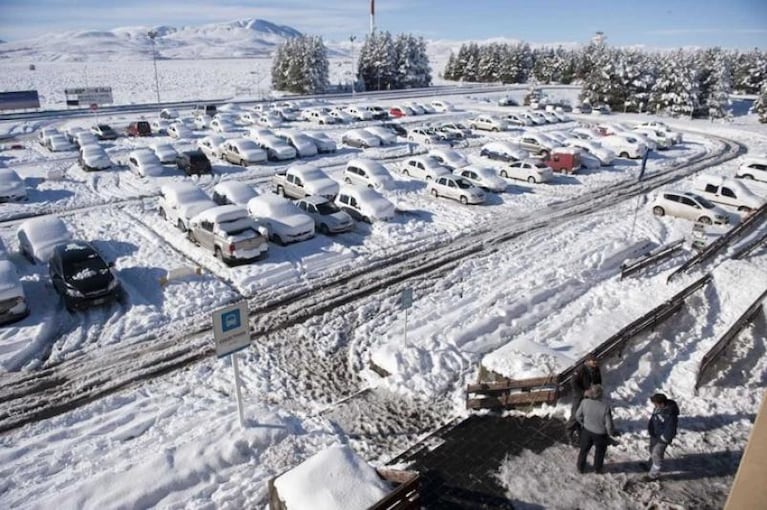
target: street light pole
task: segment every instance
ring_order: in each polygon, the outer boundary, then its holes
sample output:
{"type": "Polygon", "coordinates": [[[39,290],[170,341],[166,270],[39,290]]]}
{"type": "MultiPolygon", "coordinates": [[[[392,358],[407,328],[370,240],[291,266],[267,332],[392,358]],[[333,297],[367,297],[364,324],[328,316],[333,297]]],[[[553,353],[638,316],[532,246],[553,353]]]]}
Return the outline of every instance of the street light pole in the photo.
{"type": "Polygon", "coordinates": [[[354,42],[356,39],[356,35],[350,35],[349,39],[351,44],[351,60],[352,72],[351,76],[352,96],[356,95],[355,94],[355,72],[354,49],[354,42]]]}
{"type": "Polygon", "coordinates": [[[148,32],[148,36],[152,43],[153,52],[152,50],[154,72],[156,91],[157,103],[159,104],[161,102],[160,97],[159,86],[158,73],[156,61],[156,43],[155,39],[159,33],[155,30],[148,32]]]}

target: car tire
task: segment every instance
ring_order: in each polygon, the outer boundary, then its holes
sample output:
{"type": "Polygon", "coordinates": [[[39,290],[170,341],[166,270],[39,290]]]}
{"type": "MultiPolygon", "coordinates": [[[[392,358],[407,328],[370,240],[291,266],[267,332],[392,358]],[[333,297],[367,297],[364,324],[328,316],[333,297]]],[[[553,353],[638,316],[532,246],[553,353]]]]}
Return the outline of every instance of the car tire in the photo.
{"type": "Polygon", "coordinates": [[[742,178],[752,180],[754,179],[753,175],[748,174],[744,174],[742,177],[742,178]]]}
{"type": "Polygon", "coordinates": [[[506,171],[504,170],[503,169],[500,173],[500,176],[504,178],[508,178],[508,175],[506,171]]]}
{"type": "Polygon", "coordinates": [[[739,208],[738,206],[738,211],[741,212],[748,213],[752,212],[752,208],[751,208],[747,206],[740,206],[739,208]]]}
{"type": "Polygon", "coordinates": [[[352,182],[350,178],[346,177],[344,180],[345,183],[348,184],[352,184],[352,182]]]}
{"type": "Polygon", "coordinates": [[[219,247],[215,247],[214,254],[217,259],[223,262],[223,256],[220,248],[219,247]]]}
{"type": "Polygon", "coordinates": [[[160,208],[159,211],[159,216],[162,218],[160,219],[166,220],[167,218],[167,216],[163,208],[160,208]]]}
{"type": "Polygon", "coordinates": [[[536,184],[537,181],[536,181],[535,177],[531,176],[530,175],[527,179],[527,182],[532,184],[536,184]]]}
{"type": "Polygon", "coordinates": [[[281,246],[285,246],[286,244],[278,234],[272,234],[272,239],[275,243],[280,245],[281,246]]]}
{"type": "Polygon", "coordinates": [[[240,159],[240,163],[239,161],[240,166],[245,167],[249,166],[248,165],[248,162],[243,159],[240,159]]]}
{"type": "Polygon", "coordinates": [[[180,218],[177,222],[177,226],[179,230],[183,233],[186,233],[187,230],[182,220],[180,218]]]}
{"type": "Polygon", "coordinates": [[[431,192],[432,196],[436,198],[440,197],[439,196],[438,193],[436,189],[432,189],[431,192]]]}
{"type": "Polygon", "coordinates": [[[461,204],[466,205],[468,204],[468,200],[466,196],[461,196],[459,200],[461,204]]]}
{"type": "Polygon", "coordinates": [[[704,216],[700,218],[699,217],[698,222],[699,222],[706,225],[710,225],[713,223],[711,219],[712,218],[706,217],[708,216],[704,216]]]}
{"type": "Polygon", "coordinates": [[[625,152],[621,152],[619,155],[620,158],[629,159],[629,155],[628,153],[624,151],[625,152]]]}
{"type": "Polygon", "coordinates": [[[409,177],[410,175],[408,170],[407,169],[403,169],[405,170],[402,170],[402,174],[409,177]]]}
{"type": "Polygon", "coordinates": [[[655,206],[653,209],[653,214],[657,216],[661,217],[665,215],[665,211],[663,207],[659,206],[655,206]]]}
{"type": "Polygon", "coordinates": [[[432,179],[432,177],[427,175],[425,179],[427,181],[431,181],[432,179]]]}
{"type": "Polygon", "coordinates": [[[499,128],[495,127],[493,127],[492,130],[494,132],[499,132],[499,128]]]}

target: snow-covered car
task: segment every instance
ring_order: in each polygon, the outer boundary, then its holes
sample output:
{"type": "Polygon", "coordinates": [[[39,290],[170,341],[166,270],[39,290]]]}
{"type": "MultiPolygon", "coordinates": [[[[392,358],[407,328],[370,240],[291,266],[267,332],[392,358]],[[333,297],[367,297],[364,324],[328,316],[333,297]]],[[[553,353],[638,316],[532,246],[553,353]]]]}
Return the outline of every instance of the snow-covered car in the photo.
{"type": "Polygon", "coordinates": [[[16,268],[13,263],[7,260],[0,260],[0,325],[11,323],[22,319],[29,314],[29,310],[22,284],[17,273],[16,268]]]}
{"type": "Polygon", "coordinates": [[[413,128],[408,133],[407,140],[422,145],[430,145],[439,143],[443,140],[435,131],[429,128],[413,128]]]}
{"type": "Polygon", "coordinates": [[[316,231],[326,235],[351,231],[354,227],[354,222],[351,216],[346,212],[342,210],[332,201],[325,197],[317,195],[312,195],[298,200],[296,203],[299,209],[314,219],[316,231]]]}
{"type": "Polygon", "coordinates": [[[427,192],[436,198],[439,197],[444,197],[459,201],[463,204],[479,204],[485,202],[485,193],[479,188],[472,183],[456,175],[445,175],[431,181],[427,184],[427,192]]]}
{"type": "Polygon", "coordinates": [[[78,133],[89,132],[81,126],[72,125],[66,127],[64,133],[69,141],[72,143],[76,143],[76,137],[78,133]]]}
{"type": "Polygon", "coordinates": [[[171,144],[167,143],[157,143],[149,145],[149,147],[155,154],[159,160],[163,164],[171,164],[175,163],[177,158],[178,154],[177,150],[171,144]]]}
{"type": "Polygon", "coordinates": [[[702,197],[693,193],[687,192],[667,191],[659,193],[650,206],[653,213],[657,216],[664,216],[666,215],[678,217],[706,224],[729,224],[729,216],[725,210],[702,197]]]}
{"type": "Polygon", "coordinates": [[[632,136],[633,135],[620,133],[622,134],[610,135],[602,137],[598,140],[602,145],[612,150],[617,153],[619,157],[635,159],[642,158],[647,151],[647,146],[638,139],[640,138],[632,136]]]}
{"type": "Polygon", "coordinates": [[[342,143],[343,143],[352,147],[361,148],[377,147],[381,145],[381,139],[375,135],[363,129],[353,129],[344,133],[342,137],[342,143]]]}
{"type": "Polygon", "coordinates": [[[417,115],[417,113],[411,108],[405,105],[394,106],[390,107],[389,111],[389,115],[393,118],[398,118],[417,115]]]}
{"type": "Polygon", "coordinates": [[[379,105],[371,105],[361,105],[364,109],[371,113],[373,120],[385,120],[389,119],[388,109],[383,107],[379,105]]]}
{"type": "Polygon", "coordinates": [[[56,133],[50,135],[47,139],[47,148],[52,152],[61,152],[74,150],[76,148],[75,145],[70,142],[66,136],[60,133],[56,133]]]}
{"type": "Polygon", "coordinates": [[[344,110],[356,120],[361,121],[373,120],[373,114],[365,108],[361,106],[355,105],[349,105],[344,110]]]}
{"type": "Polygon", "coordinates": [[[253,139],[257,145],[266,151],[268,159],[282,161],[296,158],[297,154],[296,150],[268,129],[251,129],[248,136],[253,139]]]}
{"type": "Polygon", "coordinates": [[[380,126],[369,126],[362,129],[372,134],[380,139],[382,145],[391,145],[397,143],[397,134],[384,127],[380,126]]]}
{"type": "Polygon", "coordinates": [[[14,170],[7,168],[0,168],[0,203],[4,202],[13,201],[26,200],[27,196],[26,188],[24,182],[14,170]]]}
{"type": "Polygon", "coordinates": [[[544,133],[540,132],[526,131],[519,138],[517,142],[521,148],[526,150],[535,155],[541,155],[546,160],[553,150],[562,146],[561,142],[549,137],[544,133]]]}
{"type": "Polygon", "coordinates": [[[75,134],[74,137],[74,144],[80,147],[87,145],[99,145],[99,140],[94,134],[89,131],[83,131],[75,134]]]}
{"type": "Polygon", "coordinates": [[[568,122],[573,121],[571,117],[562,112],[558,111],[554,111],[548,112],[559,120],[559,122],[568,122]]]}
{"type": "Polygon", "coordinates": [[[594,129],[586,127],[576,127],[569,131],[574,137],[585,140],[599,140],[603,136],[599,132],[594,129]]]}
{"type": "Polygon", "coordinates": [[[347,163],[344,173],[343,179],[345,183],[370,187],[377,189],[387,189],[393,187],[393,178],[386,168],[380,163],[376,161],[368,159],[353,159],[347,163]]]}
{"type": "Polygon", "coordinates": [[[168,127],[167,132],[168,136],[175,139],[185,139],[193,137],[194,135],[193,131],[188,127],[184,124],[178,123],[173,123],[168,127]]]}
{"type": "Polygon", "coordinates": [[[666,132],[647,127],[638,127],[633,129],[633,131],[646,137],[656,144],[658,150],[664,150],[670,148],[674,144],[674,140],[666,132]]]}
{"type": "Polygon", "coordinates": [[[217,206],[203,190],[194,184],[187,182],[174,182],[160,186],[159,211],[160,216],[183,232],[187,232],[190,219],[205,210],[217,206]]]}
{"type": "Polygon", "coordinates": [[[601,165],[611,165],[617,156],[614,151],[606,147],[603,147],[599,142],[577,138],[568,138],[563,142],[566,146],[578,148],[587,153],[591,154],[599,161],[601,165]]]}
{"type": "Polygon", "coordinates": [[[454,134],[457,138],[462,139],[470,137],[473,134],[470,128],[458,122],[448,122],[446,123],[442,123],[439,127],[442,131],[454,134]]]}
{"type": "Polygon", "coordinates": [[[432,100],[431,103],[432,108],[437,112],[441,113],[454,111],[455,109],[453,105],[447,101],[443,100],[432,100]]]}
{"type": "Polygon", "coordinates": [[[162,164],[156,155],[151,149],[144,148],[135,150],[129,153],[127,163],[130,170],[141,177],[152,177],[161,176],[164,171],[162,164]]]}
{"type": "Polygon", "coordinates": [[[508,129],[508,123],[504,120],[488,115],[484,114],[476,117],[468,121],[470,129],[476,130],[499,131],[504,131],[508,129]]]}
{"type": "Polygon", "coordinates": [[[640,123],[638,127],[646,127],[665,132],[674,142],[676,144],[683,142],[683,134],[680,132],[672,130],[668,125],[661,121],[645,121],[647,122],[640,123]]]}
{"type": "Polygon", "coordinates": [[[502,192],[506,190],[507,186],[507,182],[498,176],[497,170],[489,167],[466,166],[454,170],[455,174],[477,186],[485,190],[493,192],[502,192]]]}
{"type": "Polygon", "coordinates": [[[763,182],[767,182],[767,157],[760,158],[758,157],[750,157],[740,164],[735,176],[743,178],[755,180],[763,182]]]}
{"type": "Polygon", "coordinates": [[[552,124],[560,122],[560,119],[555,115],[551,112],[542,111],[540,112],[534,112],[539,115],[544,119],[546,123],[552,124]]]}
{"type": "Polygon", "coordinates": [[[248,212],[255,220],[267,228],[270,239],[278,244],[284,245],[288,243],[303,241],[314,237],[315,233],[314,220],[298,208],[293,202],[274,194],[264,194],[251,199],[247,205],[248,212]]]}
{"type": "Polygon", "coordinates": [[[520,112],[520,116],[530,122],[534,125],[542,125],[546,124],[546,120],[541,116],[536,114],[536,112],[528,111],[520,112]]]}
{"type": "Polygon", "coordinates": [[[212,174],[212,166],[210,161],[204,152],[198,149],[180,152],[176,159],[176,167],[188,176],[195,175],[212,174]]]}
{"type": "Polygon", "coordinates": [[[510,162],[502,167],[499,172],[501,177],[526,181],[534,184],[547,182],[552,179],[554,174],[553,170],[540,160],[532,159],[510,162]]]}
{"type": "Polygon", "coordinates": [[[235,131],[238,129],[236,125],[229,121],[219,118],[215,118],[210,121],[209,126],[214,132],[219,133],[225,133],[235,131]]]}
{"type": "Polygon", "coordinates": [[[370,188],[359,186],[344,186],[340,190],[335,202],[341,209],[347,212],[355,219],[369,223],[376,221],[388,221],[394,218],[395,212],[395,207],[391,202],[378,192],[370,188]]]}
{"type": "Polygon", "coordinates": [[[749,212],[760,208],[766,203],[765,199],[757,195],[742,183],[735,179],[718,176],[706,175],[699,175],[694,181],[693,187],[698,194],[712,202],[735,207],[738,211],[745,212],[749,212]]]}
{"type": "Polygon", "coordinates": [[[162,119],[170,120],[171,119],[175,119],[179,117],[179,114],[177,110],[169,108],[165,108],[160,111],[159,116],[162,119]]]}
{"type": "Polygon", "coordinates": [[[68,311],[106,304],[119,299],[122,294],[122,289],[120,283],[110,266],[96,249],[88,243],[83,241],[71,241],[55,247],[49,262],[49,274],[54,288],[61,296],[68,311]]]}
{"type": "Polygon", "coordinates": [[[50,127],[41,128],[38,132],[38,141],[40,145],[47,147],[48,143],[48,139],[51,135],[56,134],[61,134],[58,128],[50,127]]]}
{"type": "Polygon", "coordinates": [[[357,119],[353,115],[339,108],[332,108],[327,111],[327,114],[336,119],[338,123],[350,123],[355,121],[357,119]]]}
{"type": "Polygon", "coordinates": [[[238,181],[226,181],[218,184],[212,189],[212,199],[218,205],[237,205],[245,207],[250,199],[259,195],[249,184],[238,181]]]}
{"type": "Polygon", "coordinates": [[[240,113],[240,121],[247,124],[256,124],[257,120],[260,115],[260,112],[250,111],[244,111],[240,113]]]}
{"type": "Polygon", "coordinates": [[[212,119],[205,115],[199,115],[194,118],[193,123],[194,129],[198,130],[202,130],[207,128],[209,123],[212,119]]]}
{"type": "Polygon", "coordinates": [[[424,180],[432,180],[443,175],[447,175],[451,173],[449,169],[443,166],[436,160],[427,156],[416,156],[405,159],[400,166],[400,170],[403,175],[418,178],[424,180]]]}
{"type": "Polygon", "coordinates": [[[72,236],[65,224],[61,219],[55,216],[43,216],[26,220],[18,227],[17,234],[20,253],[32,263],[47,263],[51,256],[55,247],[71,240],[72,236]]]}
{"type": "Polygon", "coordinates": [[[469,161],[464,155],[453,149],[447,148],[433,148],[428,152],[428,156],[438,161],[443,166],[451,170],[454,170],[468,165],[469,161]]]}
{"type": "Polygon", "coordinates": [[[188,239],[196,244],[212,253],[217,258],[226,264],[245,263],[256,260],[266,255],[268,248],[267,239],[259,232],[259,227],[244,207],[235,205],[223,205],[207,209],[194,216],[189,222],[188,239]]]}
{"type": "Polygon", "coordinates": [[[277,128],[283,126],[283,118],[279,113],[271,111],[266,111],[261,114],[256,120],[256,124],[264,127],[273,128],[277,128]]]}
{"type": "Polygon", "coordinates": [[[529,158],[529,153],[525,150],[520,148],[518,145],[508,141],[495,141],[484,145],[481,150],[479,155],[494,160],[509,162],[517,161],[529,158]]]}
{"type": "Polygon", "coordinates": [[[252,139],[240,138],[239,139],[229,140],[223,143],[220,147],[222,159],[234,164],[245,166],[252,164],[263,162],[267,160],[267,155],[266,151],[259,147],[252,139]]]}
{"type": "Polygon", "coordinates": [[[525,127],[533,125],[533,122],[530,120],[517,113],[508,113],[503,119],[511,126],[525,127]]]}
{"type": "Polygon", "coordinates": [[[312,139],[312,138],[303,133],[282,131],[275,133],[276,135],[295,149],[299,157],[311,157],[317,155],[318,151],[317,144],[312,139]]]}
{"type": "Polygon", "coordinates": [[[316,123],[321,125],[332,124],[336,124],[337,120],[333,117],[327,113],[323,111],[315,109],[308,109],[302,111],[300,117],[303,120],[316,123]]]}
{"type": "Polygon", "coordinates": [[[332,200],[337,195],[339,188],[339,184],[327,175],[324,171],[313,165],[298,164],[289,166],[285,171],[273,175],[273,181],[276,193],[285,197],[298,198],[302,198],[309,195],[320,195],[332,200]]]}
{"type": "Polygon", "coordinates": [[[167,135],[170,124],[167,120],[163,119],[155,119],[150,122],[151,131],[160,135],[167,135]]]}
{"type": "Polygon", "coordinates": [[[78,162],[83,170],[90,171],[94,171],[105,170],[111,168],[112,164],[105,150],[98,144],[80,146],[79,153],[78,162]]]}
{"type": "Polygon", "coordinates": [[[223,151],[223,147],[222,147],[226,140],[221,135],[208,135],[197,141],[197,147],[204,152],[209,159],[213,160],[222,158],[223,151]]]}
{"type": "Polygon", "coordinates": [[[285,122],[297,121],[299,117],[299,110],[296,109],[289,106],[278,106],[273,109],[273,111],[280,115],[281,119],[285,122]]]}
{"type": "Polygon", "coordinates": [[[107,124],[98,124],[91,127],[91,132],[100,140],[116,140],[118,137],[118,133],[107,124]]]}
{"type": "Polygon", "coordinates": [[[326,134],[319,132],[307,132],[303,134],[305,134],[316,146],[319,153],[333,153],[337,151],[337,143],[326,134]]]}

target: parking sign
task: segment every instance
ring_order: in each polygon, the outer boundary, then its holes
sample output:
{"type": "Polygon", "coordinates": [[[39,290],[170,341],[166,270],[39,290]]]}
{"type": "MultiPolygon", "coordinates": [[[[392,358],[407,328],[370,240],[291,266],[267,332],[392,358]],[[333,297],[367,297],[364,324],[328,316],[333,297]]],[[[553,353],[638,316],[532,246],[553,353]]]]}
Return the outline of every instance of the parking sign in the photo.
{"type": "Polygon", "coordinates": [[[250,345],[250,337],[247,318],[248,314],[247,303],[243,301],[217,310],[213,312],[213,318],[214,336],[216,344],[216,352],[219,357],[227,356],[250,345]]]}

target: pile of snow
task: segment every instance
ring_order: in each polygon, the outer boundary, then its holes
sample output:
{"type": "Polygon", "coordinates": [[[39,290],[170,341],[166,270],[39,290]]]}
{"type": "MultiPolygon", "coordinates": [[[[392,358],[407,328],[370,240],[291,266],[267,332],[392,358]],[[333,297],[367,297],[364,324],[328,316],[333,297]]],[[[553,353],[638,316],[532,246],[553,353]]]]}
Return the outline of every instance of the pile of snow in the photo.
{"type": "Polygon", "coordinates": [[[295,468],[277,478],[274,485],[288,510],[335,510],[341,508],[348,510],[364,510],[384,498],[391,489],[387,485],[378,475],[376,471],[363,460],[348,446],[337,445],[320,452],[311,457],[295,468]]]}

